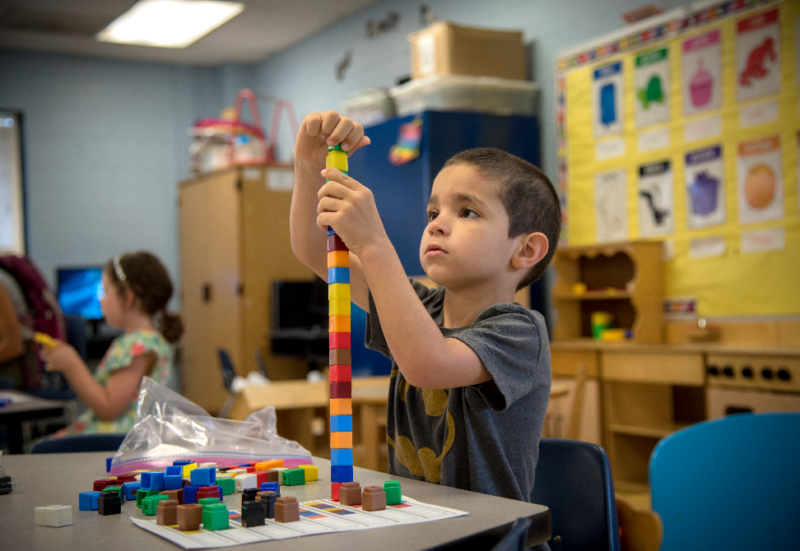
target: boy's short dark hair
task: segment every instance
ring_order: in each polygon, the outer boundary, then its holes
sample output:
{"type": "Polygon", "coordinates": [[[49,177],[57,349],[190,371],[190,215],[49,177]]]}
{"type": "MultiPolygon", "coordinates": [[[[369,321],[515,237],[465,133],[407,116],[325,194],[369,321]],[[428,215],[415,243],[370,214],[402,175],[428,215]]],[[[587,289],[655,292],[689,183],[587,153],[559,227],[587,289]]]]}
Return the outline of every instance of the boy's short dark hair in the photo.
{"type": "Polygon", "coordinates": [[[538,168],[531,163],[504,151],[493,148],[477,148],[464,151],[453,156],[445,163],[444,168],[456,165],[467,164],[499,184],[499,196],[509,216],[509,238],[533,232],[541,232],[547,237],[549,244],[548,252],[543,259],[530,269],[517,285],[518,290],[531,284],[541,277],[548,265],[556,249],[561,229],[561,214],[560,201],[554,186],[546,175],[538,168]]]}

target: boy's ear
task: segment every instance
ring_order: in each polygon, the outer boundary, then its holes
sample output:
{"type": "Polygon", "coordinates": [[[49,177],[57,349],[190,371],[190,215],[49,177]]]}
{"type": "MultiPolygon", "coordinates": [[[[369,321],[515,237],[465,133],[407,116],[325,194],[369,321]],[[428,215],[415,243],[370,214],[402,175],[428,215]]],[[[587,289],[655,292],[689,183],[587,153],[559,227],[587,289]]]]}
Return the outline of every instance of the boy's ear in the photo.
{"type": "Polygon", "coordinates": [[[512,266],[516,269],[528,269],[532,267],[545,257],[549,248],[549,242],[547,237],[543,233],[535,232],[520,236],[516,239],[519,239],[518,248],[511,260],[512,266]]]}

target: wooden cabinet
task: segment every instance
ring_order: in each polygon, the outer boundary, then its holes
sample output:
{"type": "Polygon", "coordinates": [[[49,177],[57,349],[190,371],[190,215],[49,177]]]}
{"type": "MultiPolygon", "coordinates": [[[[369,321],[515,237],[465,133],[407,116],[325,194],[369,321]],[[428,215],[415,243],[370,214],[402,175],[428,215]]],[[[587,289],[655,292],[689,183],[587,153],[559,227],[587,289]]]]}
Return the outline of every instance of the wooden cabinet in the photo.
{"type": "Polygon", "coordinates": [[[556,273],[556,281],[553,290],[553,300],[558,320],[554,333],[555,341],[592,337],[591,318],[593,312],[608,312],[612,314],[615,327],[632,330],[634,343],[660,343],[663,339],[663,304],[664,288],[662,243],[655,241],[636,241],[601,245],[559,248],[555,253],[553,263],[556,273]]]}
{"type": "Polygon", "coordinates": [[[241,376],[257,368],[254,351],[260,349],[273,379],[305,377],[306,364],[299,360],[272,356],[268,336],[270,329],[270,292],[274,279],[312,280],[315,275],[297,260],[291,250],[289,234],[289,215],[293,169],[289,166],[249,166],[231,168],[182,182],[179,187],[180,287],[182,310],[186,331],[183,341],[183,390],[186,397],[214,414],[220,410],[228,396],[222,380],[217,351],[221,347],[227,348],[241,376]]]}

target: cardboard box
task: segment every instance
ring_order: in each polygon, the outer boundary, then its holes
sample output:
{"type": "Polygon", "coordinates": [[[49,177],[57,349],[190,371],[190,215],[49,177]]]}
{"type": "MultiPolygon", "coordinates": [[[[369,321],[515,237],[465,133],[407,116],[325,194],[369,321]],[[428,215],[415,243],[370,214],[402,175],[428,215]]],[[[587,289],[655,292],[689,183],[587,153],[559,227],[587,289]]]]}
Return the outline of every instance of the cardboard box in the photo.
{"type": "Polygon", "coordinates": [[[459,26],[446,22],[439,22],[408,36],[411,46],[412,79],[424,78],[434,75],[452,75],[491,76],[510,79],[525,80],[527,76],[525,50],[521,31],[500,31],[459,26]]]}

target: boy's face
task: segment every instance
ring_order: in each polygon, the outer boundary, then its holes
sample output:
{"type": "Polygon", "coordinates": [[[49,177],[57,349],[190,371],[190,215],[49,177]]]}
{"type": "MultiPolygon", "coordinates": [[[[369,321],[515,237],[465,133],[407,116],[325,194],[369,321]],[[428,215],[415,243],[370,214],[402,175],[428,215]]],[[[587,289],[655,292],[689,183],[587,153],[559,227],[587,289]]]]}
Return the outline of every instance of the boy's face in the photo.
{"type": "Polygon", "coordinates": [[[430,279],[449,288],[497,283],[499,278],[509,277],[510,263],[516,244],[508,235],[510,221],[507,212],[498,195],[498,184],[480,174],[470,165],[463,164],[448,167],[442,170],[435,179],[427,209],[428,223],[421,240],[420,255],[421,265],[430,279]]]}

